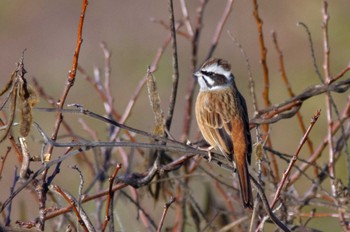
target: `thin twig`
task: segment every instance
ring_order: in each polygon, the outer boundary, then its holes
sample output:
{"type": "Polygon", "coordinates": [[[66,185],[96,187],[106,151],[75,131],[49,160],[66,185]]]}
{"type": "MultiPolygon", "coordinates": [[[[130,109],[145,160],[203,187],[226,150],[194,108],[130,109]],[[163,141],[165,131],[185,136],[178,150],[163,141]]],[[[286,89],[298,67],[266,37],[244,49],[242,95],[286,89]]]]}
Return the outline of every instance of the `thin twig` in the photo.
{"type": "MultiPolygon", "coordinates": [[[[283,53],[279,46],[277,38],[277,34],[278,33],[274,32],[272,34],[274,44],[279,57],[279,61],[281,76],[286,86],[288,93],[290,97],[294,97],[295,95],[290,84],[288,80],[286,71],[284,63],[284,58],[283,53]]],[[[306,130],[306,127],[301,114],[299,110],[296,114],[302,133],[305,134],[306,130]]],[[[312,142],[310,138],[308,137],[306,142],[307,142],[308,147],[310,155],[313,154],[314,150],[312,142]]],[[[317,168],[314,169],[315,176],[319,175],[318,174],[317,168]]]]}
{"type": "MultiPolygon", "coordinates": [[[[63,93],[59,101],[58,108],[63,108],[64,105],[69,92],[71,88],[74,84],[80,51],[81,46],[82,42],[82,33],[87,5],[88,5],[88,0],[82,0],[82,6],[78,28],[77,39],[76,46],[73,58],[73,62],[71,70],[69,71],[69,75],[67,79],[67,83],[63,91],[63,93]]],[[[39,205],[39,216],[38,225],[39,229],[43,230],[45,229],[44,220],[46,212],[45,213],[46,203],[45,205],[46,197],[46,189],[44,186],[46,181],[45,180],[47,173],[48,169],[45,169],[41,176],[41,182],[38,186],[38,192],[40,204],[39,205]],[[39,185],[43,185],[40,188],[39,185]]],[[[58,112],[57,114],[53,132],[51,136],[52,140],[56,140],[61,123],[62,123],[63,117],[62,113],[58,112]]],[[[46,153],[51,155],[54,147],[50,145],[46,153]]]]}
{"type": "Polygon", "coordinates": [[[253,12],[254,18],[255,18],[258,31],[259,38],[260,52],[260,58],[261,64],[263,71],[264,84],[263,97],[265,105],[265,106],[269,106],[271,104],[269,98],[269,72],[267,64],[267,51],[266,46],[264,41],[263,28],[263,22],[259,15],[259,10],[257,0],[253,0],[253,4],[254,8],[253,12]]]}
{"type": "Polygon", "coordinates": [[[208,1],[209,0],[201,0],[199,6],[196,11],[197,12],[196,16],[195,27],[194,33],[191,42],[192,49],[191,56],[191,73],[188,82],[187,92],[185,98],[185,110],[183,120],[183,125],[182,130],[181,141],[185,142],[188,138],[191,126],[192,116],[193,100],[195,87],[197,82],[193,75],[197,67],[198,54],[198,50],[200,34],[202,30],[203,26],[202,24],[204,9],[208,1]]]}
{"type": "MultiPolygon", "coordinates": [[[[10,194],[12,195],[14,192],[15,187],[19,179],[19,177],[17,173],[17,168],[15,165],[14,172],[14,178],[12,184],[10,188],[10,194]]],[[[5,226],[9,226],[11,221],[11,217],[12,207],[12,201],[8,204],[7,211],[7,215],[5,219],[5,226]]]]}
{"type": "MultiPolygon", "coordinates": [[[[279,120],[275,120],[276,115],[273,111],[278,111],[282,112],[291,108],[286,106],[291,104],[292,108],[295,107],[300,107],[300,104],[310,98],[324,93],[328,91],[333,91],[338,93],[342,93],[346,91],[350,88],[350,78],[341,81],[335,82],[329,85],[324,84],[320,84],[312,86],[306,89],[298,95],[294,96],[283,102],[278,104],[272,105],[264,109],[259,110],[257,115],[255,115],[253,119],[250,120],[250,123],[258,124],[267,123],[273,123],[279,120]],[[264,114],[268,115],[267,119],[268,118],[274,119],[271,121],[264,121],[264,114]]],[[[291,115],[286,115],[289,117],[293,116],[297,111],[297,110],[291,115]]],[[[280,117],[283,118],[285,117],[280,117]]]]}
{"type": "MultiPolygon", "coordinates": [[[[69,71],[69,75],[67,79],[68,81],[66,85],[62,95],[59,101],[58,108],[62,108],[65,104],[66,99],[71,88],[74,84],[78,62],[80,51],[81,45],[83,40],[82,37],[82,33],[84,22],[86,10],[88,4],[88,0],[83,0],[82,3],[82,7],[80,15],[80,20],[79,20],[77,36],[76,46],[73,58],[73,62],[71,70],[69,71]]],[[[57,136],[63,117],[63,115],[59,112],[58,112],[55,123],[54,130],[54,131],[51,136],[52,140],[56,140],[57,136]]],[[[50,146],[49,147],[46,153],[47,153],[51,154],[54,147],[50,146]]]]}
{"type": "Polygon", "coordinates": [[[249,79],[249,86],[252,102],[254,113],[257,113],[258,109],[255,87],[254,81],[251,69],[250,63],[248,57],[243,48],[240,42],[232,35],[230,31],[228,31],[228,34],[232,41],[234,42],[235,46],[239,48],[240,52],[243,57],[245,61],[248,73],[249,79]]]}
{"type": "MultiPolygon", "coordinates": [[[[340,224],[343,226],[344,230],[349,230],[349,226],[346,222],[344,217],[344,213],[341,211],[340,204],[337,198],[337,194],[336,190],[335,179],[336,175],[335,170],[335,153],[332,134],[333,121],[332,114],[332,108],[333,106],[337,114],[337,109],[333,99],[330,92],[326,92],[326,107],[328,127],[327,133],[328,137],[329,155],[329,162],[328,169],[330,176],[330,183],[332,191],[333,196],[338,209],[340,224]]],[[[328,25],[330,17],[328,13],[328,5],[327,1],[324,1],[322,13],[323,17],[323,22],[322,26],[323,36],[324,60],[323,64],[324,74],[324,83],[328,84],[332,81],[332,77],[330,71],[330,51],[329,44],[328,25]]],[[[344,134],[344,128],[341,126],[343,134],[344,134]]],[[[347,160],[349,163],[349,158],[347,160]]]]}
{"type": "Polygon", "coordinates": [[[210,47],[207,55],[205,60],[207,60],[212,57],[213,54],[216,48],[219,41],[220,37],[222,33],[223,28],[232,10],[232,5],[233,7],[234,0],[228,0],[225,7],[224,11],[221,17],[221,18],[217,24],[215,32],[212,39],[211,47],[210,47]]]}
{"type": "Polygon", "coordinates": [[[172,89],[170,97],[168,112],[167,117],[165,122],[165,126],[168,131],[170,131],[170,129],[172,122],[175,107],[178,88],[179,76],[178,60],[176,35],[175,22],[173,4],[173,0],[169,0],[168,4],[169,10],[170,24],[172,40],[172,65],[173,69],[172,80],[172,89]]]}
{"type": "Polygon", "coordinates": [[[315,53],[314,46],[312,38],[311,33],[308,27],[305,23],[301,22],[298,22],[297,24],[298,26],[302,26],[305,30],[307,34],[309,44],[311,52],[311,56],[315,72],[316,72],[317,76],[322,83],[323,81],[322,76],[320,71],[318,67],[315,53]]]}
{"type": "Polygon", "coordinates": [[[113,184],[116,177],[119,171],[122,167],[122,165],[118,163],[113,174],[109,179],[109,188],[108,190],[109,192],[106,204],[106,210],[105,214],[106,214],[104,222],[102,226],[102,231],[106,231],[105,230],[109,221],[113,216],[113,210],[110,209],[113,209],[112,205],[113,203],[114,191],[112,191],[113,184]]]}
{"type": "Polygon", "coordinates": [[[288,227],[281,221],[280,221],[271,209],[269,205],[268,201],[265,195],[264,191],[260,185],[255,179],[254,177],[250,175],[250,178],[253,186],[254,186],[262,201],[263,206],[266,212],[273,222],[281,229],[286,232],[286,231],[290,231],[288,227]]]}
{"type": "MultiPolygon", "coordinates": [[[[315,152],[308,158],[307,163],[301,163],[299,166],[299,170],[298,170],[294,173],[291,176],[289,180],[288,186],[293,184],[297,180],[298,180],[301,174],[306,171],[309,166],[310,168],[310,163],[314,163],[321,155],[324,150],[327,146],[328,145],[328,141],[327,136],[326,136],[315,150],[315,152]]],[[[334,135],[340,128],[344,121],[348,119],[350,116],[350,100],[349,100],[343,111],[341,118],[333,123],[332,132],[333,137],[334,135]]]]}
{"type": "MultiPolygon", "coordinates": [[[[271,103],[269,97],[269,85],[270,87],[269,78],[269,72],[267,64],[267,51],[266,46],[264,41],[263,28],[263,22],[259,15],[259,10],[257,0],[253,0],[253,15],[255,19],[257,27],[260,49],[260,60],[263,72],[264,88],[262,93],[265,107],[267,107],[271,105],[271,103]]],[[[276,184],[279,179],[279,171],[278,167],[277,162],[274,156],[270,155],[270,159],[272,164],[272,170],[274,181],[272,181],[276,184]]],[[[271,147],[272,147],[272,142],[270,136],[266,137],[265,135],[266,139],[266,143],[271,147]]],[[[267,124],[266,124],[262,126],[262,127],[266,135],[268,134],[269,128],[267,124]]]]}
{"type": "Polygon", "coordinates": [[[89,218],[85,212],[81,207],[79,207],[79,211],[76,207],[76,205],[79,205],[79,202],[70,194],[66,191],[63,190],[63,189],[56,185],[50,185],[50,187],[49,187],[51,191],[58,194],[67,201],[72,208],[76,215],[78,220],[79,224],[83,227],[84,231],[88,231],[91,232],[95,231],[94,227],[89,218]]]}
{"type": "Polygon", "coordinates": [[[293,166],[297,160],[299,153],[304,144],[305,143],[308,136],[313,127],[320,115],[320,110],[318,110],[312,118],[312,119],[308,128],[301,140],[298,147],[289,164],[288,167],[284,173],[277,190],[273,200],[271,204],[271,208],[274,208],[275,205],[281,192],[285,182],[293,166]]]}
{"type": "Polygon", "coordinates": [[[169,208],[170,208],[170,207],[176,200],[176,198],[174,197],[172,197],[169,202],[168,202],[164,204],[164,208],[162,216],[159,224],[157,230],[157,232],[161,232],[164,220],[169,208]]]}
{"type": "Polygon", "coordinates": [[[193,28],[191,24],[187,8],[185,0],[180,0],[181,7],[182,13],[184,17],[185,21],[185,25],[190,36],[192,38],[194,34],[193,28]]]}

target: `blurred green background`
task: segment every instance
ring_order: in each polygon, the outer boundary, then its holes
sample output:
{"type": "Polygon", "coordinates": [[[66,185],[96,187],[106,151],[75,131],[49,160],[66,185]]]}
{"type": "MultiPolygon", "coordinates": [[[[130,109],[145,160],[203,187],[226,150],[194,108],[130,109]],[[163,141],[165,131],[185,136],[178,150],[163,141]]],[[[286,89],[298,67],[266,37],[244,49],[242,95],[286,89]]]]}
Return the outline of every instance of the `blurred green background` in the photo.
{"type": "MultiPolygon", "coordinates": [[[[2,0],[0,6],[0,87],[6,82],[25,48],[24,62],[29,83],[34,76],[48,93],[57,100],[61,95],[71,66],[76,42],[77,26],[81,9],[81,1],[71,1],[67,0],[53,1],[38,0],[34,1],[2,0]]],[[[168,10],[167,1],[161,0],[146,1],[142,0],[126,1],[91,0],[88,5],[83,32],[83,42],[80,54],[79,63],[89,74],[93,75],[93,67],[103,67],[103,55],[99,43],[104,40],[112,52],[111,65],[112,90],[116,108],[122,114],[137,84],[145,74],[155,55],[168,33],[163,27],[156,23],[150,22],[152,18],[168,22],[168,10]]],[[[299,93],[307,87],[320,83],[313,68],[308,40],[304,29],[297,26],[297,22],[303,22],[308,25],[313,37],[317,63],[321,70],[323,61],[322,22],[322,1],[272,1],[259,1],[260,15],[263,21],[264,36],[268,52],[267,57],[270,75],[270,98],[272,103],[280,103],[289,97],[279,72],[278,57],[272,42],[271,31],[277,32],[280,47],[283,51],[288,78],[295,93],[299,93]]],[[[227,33],[229,31],[239,40],[248,56],[256,86],[259,107],[263,109],[262,92],[263,86],[257,30],[252,13],[252,1],[236,0],[214,55],[229,60],[239,88],[246,98],[251,117],[252,109],[248,86],[248,73],[244,58],[227,33]]],[[[331,51],[331,74],[336,75],[348,65],[350,56],[350,3],[345,0],[329,2],[329,39],[331,51]]],[[[171,134],[179,140],[181,134],[186,90],[188,82],[192,77],[190,66],[191,49],[189,41],[182,36],[178,36],[180,80],[178,96],[171,134]]],[[[272,125],[270,135],[275,149],[288,154],[294,154],[302,134],[294,117],[272,125]]],[[[199,62],[202,62],[208,52],[215,29],[227,2],[220,0],[211,0],[205,10],[199,49],[199,62]]],[[[104,113],[102,102],[96,100],[98,96],[79,72],[75,83],[65,103],[78,103],[91,110],[100,114],[104,113]]],[[[319,96],[305,103],[301,109],[306,125],[317,109],[322,109],[321,117],[310,135],[316,148],[326,135],[326,119],[325,96],[319,96]]],[[[153,114],[149,105],[146,88],[144,89],[127,124],[146,131],[151,131],[153,127],[153,114]]],[[[169,47],[159,64],[159,68],[155,75],[162,101],[163,110],[167,112],[171,82],[171,51],[169,47]]],[[[12,152],[7,161],[0,184],[0,201],[4,201],[8,195],[14,172],[13,168],[17,161],[12,152]]],[[[46,133],[51,133],[55,116],[53,113],[34,111],[34,120],[40,122],[46,133]]],[[[106,138],[104,124],[92,120],[86,119],[94,129],[98,130],[101,139],[106,138]]],[[[187,1],[190,19],[193,23],[199,1],[187,1]]],[[[341,110],[347,100],[345,95],[332,94],[341,110]]],[[[346,165],[338,165],[337,172],[346,185],[346,165]]],[[[20,210],[21,204],[14,204],[13,218],[22,219],[18,215],[29,214],[20,210]]],[[[335,218],[320,227],[325,231],[340,224],[335,218]]],[[[34,140],[30,140],[31,153],[38,155],[41,149],[34,140]]],[[[179,2],[174,1],[176,20],[182,19],[179,2]]],[[[198,130],[193,121],[191,133],[193,140],[198,130]]],[[[328,155],[326,151],[318,164],[327,163],[328,155]]],[[[0,146],[2,156],[8,143],[4,141],[0,146]]],[[[301,157],[305,158],[309,156],[307,148],[302,150],[301,157]]],[[[81,115],[67,115],[68,120],[76,120],[81,115]]],[[[42,100],[37,106],[42,107],[49,106],[42,100]]],[[[297,185],[297,191],[309,186],[297,185]]],[[[19,202],[29,197],[21,194],[19,202]]],[[[285,163],[281,163],[280,171],[284,171],[285,163]]],[[[33,130],[32,135],[38,137],[37,133],[33,130]]],[[[75,184],[80,180],[76,175],[75,184]]]]}

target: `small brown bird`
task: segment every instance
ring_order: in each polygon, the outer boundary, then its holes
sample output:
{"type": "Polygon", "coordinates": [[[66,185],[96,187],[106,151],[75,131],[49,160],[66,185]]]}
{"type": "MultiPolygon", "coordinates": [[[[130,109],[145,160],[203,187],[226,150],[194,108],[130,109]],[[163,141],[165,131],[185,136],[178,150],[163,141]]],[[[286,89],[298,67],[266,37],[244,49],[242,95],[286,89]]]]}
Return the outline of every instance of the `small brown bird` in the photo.
{"type": "Polygon", "coordinates": [[[205,62],[200,69],[194,75],[197,77],[200,88],[195,107],[197,123],[204,138],[213,148],[218,148],[225,157],[231,161],[234,160],[239,180],[241,190],[241,194],[244,207],[249,208],[253,208],[253,200],[249,174],[248,169],[248,163],[250,164],[252,148],[251,137],[249,127],[249,121],[245,99],[238,90],[235,83],[230,64],[225,60],[213,58],[205,62]]]}

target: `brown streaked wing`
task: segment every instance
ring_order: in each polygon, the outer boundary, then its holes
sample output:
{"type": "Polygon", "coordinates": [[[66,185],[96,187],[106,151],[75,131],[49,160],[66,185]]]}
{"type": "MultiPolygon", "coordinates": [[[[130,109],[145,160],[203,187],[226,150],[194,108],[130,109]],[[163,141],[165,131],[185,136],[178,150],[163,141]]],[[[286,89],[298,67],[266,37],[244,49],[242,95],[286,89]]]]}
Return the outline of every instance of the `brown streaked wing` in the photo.
{"type": "Polygon", "coordinates": [[[207,128],[206,130],[211,136],[213,141],[208,141],[206,142],[213,143],[214,140],[216,144],[210,144],[211,146],[217,146],[226,153],[228,153],[223,155],[231,155],[233,148],[232,140],[231,135],[231,131],[232,127],[231,120],[234,115],[234,111],[232,108],[233,99],[229,99],[232,95],[229,94],[229,88],[227,91],[223,90],[219,93],[215,92],[206,92],[203,100],[203,104],[201,108],[201,112],[203,123],[207,128]],[[229,101],[232,104],[228,104],[229,101]]]}

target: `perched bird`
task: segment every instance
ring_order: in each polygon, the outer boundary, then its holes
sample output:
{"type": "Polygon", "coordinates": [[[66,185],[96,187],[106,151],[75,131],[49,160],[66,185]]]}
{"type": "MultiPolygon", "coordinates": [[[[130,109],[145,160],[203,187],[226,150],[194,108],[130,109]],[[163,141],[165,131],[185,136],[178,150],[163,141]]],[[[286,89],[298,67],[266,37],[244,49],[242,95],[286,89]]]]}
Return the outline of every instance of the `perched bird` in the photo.
{"type": "Polygon", "coordinates": [[[234,162],[239,179],[241,191],[242,201],[245,208],[253,208],[253,199],[248,168],[251,158],[252,146],[246,102],[244,98],[238,90],[236,86],[233,74],[231,72],[231,66],[227,61],[222,59],[212,58],[205,62],[199,70],[194,74],[198,81],[200,88],[197,98],[195,108],[196,119],[200,130],[205,140],[210,144],[212,148],[217,148],[228,159],[234,162]]]}

